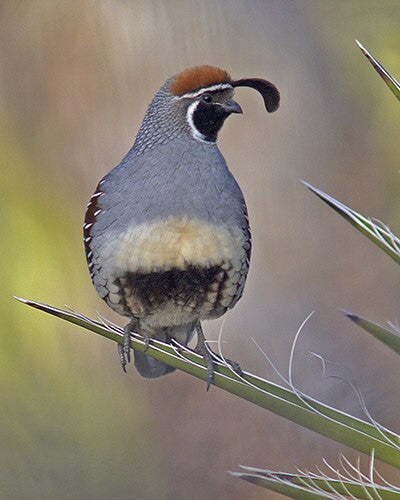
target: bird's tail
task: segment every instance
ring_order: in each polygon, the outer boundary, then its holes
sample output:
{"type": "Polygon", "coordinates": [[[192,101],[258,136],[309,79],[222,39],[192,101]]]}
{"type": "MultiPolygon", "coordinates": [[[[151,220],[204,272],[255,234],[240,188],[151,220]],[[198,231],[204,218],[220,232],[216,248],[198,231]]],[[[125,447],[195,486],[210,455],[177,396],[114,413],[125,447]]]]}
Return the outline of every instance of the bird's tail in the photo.
{"type": "MultiPolygon", "coordinates": [[[[140,375],[146,378],[157,378],[175,371],[175,368],[171,367],[166,364],[151,357],[142,352],[134,351],[134,363],[136,368],[140,375]]],[[[160,329],[154,337],[162,341],[172,338],[176,339],[180,344],[187,345],[190,341],[194,334],[195,323],[189,323],[191,324],[182,325],[160,329]]]]}
{"type": "Polygon", "coordinates": [[[136,368],[142,377],[149,378],[157,378],[172,372],[175,371],[175,368],[171,367],[166,364],[151,357],[141,352],[135,351],[134,354],[134,363],[136,368]]]}

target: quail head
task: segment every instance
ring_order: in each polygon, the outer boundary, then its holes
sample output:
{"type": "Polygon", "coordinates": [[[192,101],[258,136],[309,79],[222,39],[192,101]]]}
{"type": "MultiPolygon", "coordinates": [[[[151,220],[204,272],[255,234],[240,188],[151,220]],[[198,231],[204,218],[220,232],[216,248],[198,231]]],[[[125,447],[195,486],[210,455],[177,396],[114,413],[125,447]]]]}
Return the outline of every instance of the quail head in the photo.
{"type": "MultiPolygon", "coordinates": [[[[241,297],[249,268],[251,238],[245,202],[241,191],[216,144],[217,136],[226,118],[233,113],[242,113],[241,107],[232,97],[236,87],[247,86],[261,92],[267,112],[274,112],[279,107],[279,92],[271,82],[256,78],[232,80],[227,72],[216,67],[202,66],[186,70],[166,81],[155,95],[148,108],[133,146],[119,164],[100,181],[88,204],[84,224],[84,240],[87,260],[92,280],[99,295],[113,310],[130,319],[125,329],[124,346],[117,345],[123,369],[130,360],[130,333],[135,332],[143,336],[147,346],[152,338],[168,342],[173,339],[186,346],[197,332],[197,349],[204,357],[208,370],[208,388],[213,379],[212,354],[207,346],[200,321],[219,317],[234,306],[241,297]]],[[[154,379],[175,369],[140,352],[134,351],[135,365],[141,376],[154,379]]]]}

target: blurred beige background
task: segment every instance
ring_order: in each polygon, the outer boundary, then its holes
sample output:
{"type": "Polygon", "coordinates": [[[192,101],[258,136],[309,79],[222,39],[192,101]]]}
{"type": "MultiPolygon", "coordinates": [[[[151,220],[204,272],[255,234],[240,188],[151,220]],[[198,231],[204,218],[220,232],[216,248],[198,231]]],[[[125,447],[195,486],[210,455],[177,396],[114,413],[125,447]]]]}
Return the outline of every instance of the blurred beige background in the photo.
{"type": "MultiPolygon", "coordinates": [[[[323,381],[319,364],[305,355],[312,350],[350,367],[374,418],[399,431],[399,365],[394,355],[344,319],[337,309],[343,306],[377,321],[396,320],[400,285],[395,264],[308,191],[299,180],[305,179],[365,214],[380,218],[400,233],[399,109],[394,98],[353,43],[356,36],[395,75],[400,76],[400,3],[393,1],[148,1],[125,0],[68,2],[64,0],[2,1],[0,5],[0,268],[1,274],[0,397],[0,498],[193,499],[243,499],[276,498],[272,494],[228,476],[227,472],[242,464],[294,471],[296,464],[304,469],[321,463],[322,456],[336,466],[339,450],[354,458],[355,453],[214,388],[206,395],[205,385],[181,373],[146,382],[131,368],[128,375],[122,374],[114,345],[12,301],[11,293],[62,306],[66,303],[93,317],[97,310],[111,319],[117,319],[100,301],[90,283],[82,245],[81,225],[86,204],[98,181],[129,149],[150,99],[166,78],[186,67],[204,63],[222,66],[238,78],[256,76],[268,78],[281,90],[282,104],[277,114],[267,116],[257,93],[239,88],[236,94],[245,115],[229,119],[218,142],[246,196],[252,226],[254,249],[251,271],[243,300],[226,318],[223,337],[226,354],[262,376],[277,379],[250,338],[254,337],[285,374],[292,340],[299,325],[312,310],[316,311],[300,339],[295,364],[295,378],[302,390],[361,416],[354,392],[343,382],[323,381]]],[[[205,325],[208,338],[217,338],[219,321],[205,325]]]]}

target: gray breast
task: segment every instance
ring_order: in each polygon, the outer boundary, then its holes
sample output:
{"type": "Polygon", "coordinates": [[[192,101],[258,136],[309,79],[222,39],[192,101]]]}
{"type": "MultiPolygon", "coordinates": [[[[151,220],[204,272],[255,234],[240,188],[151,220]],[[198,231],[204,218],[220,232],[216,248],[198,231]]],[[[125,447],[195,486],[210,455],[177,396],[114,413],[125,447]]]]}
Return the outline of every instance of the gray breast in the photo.
{"type": "Polygon", "coordinates": [[[88,208],[85,235],[87,254],[94,284],[101,297],[118,312],[125,315],[154,316],[157,323],[182,324],[199,317],[216,317],[234,305],[241,296],[248,269],[250,253],[250,235],[243,196],[216,145],[207,145],[192,141],[189,148],[187,142],[177,140],[139,155],[131,151],[117,168],[111,171],[100,184],[88,208]]]}

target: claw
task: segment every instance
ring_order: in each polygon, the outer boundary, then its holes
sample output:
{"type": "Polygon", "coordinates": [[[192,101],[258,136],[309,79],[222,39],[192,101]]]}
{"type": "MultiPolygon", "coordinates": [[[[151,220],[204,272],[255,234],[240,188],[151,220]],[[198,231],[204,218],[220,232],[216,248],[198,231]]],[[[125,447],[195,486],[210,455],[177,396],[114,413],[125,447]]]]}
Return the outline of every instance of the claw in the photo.
{"type": "Polygon", "coordinates": [[[241,377],[244,377],[244,374],[238,362],[230,360],[231,359],[225,359],[225,360],[231,367],[236,374],[241,377]]]}
{"type": "MultiPolygon", "coordinates": [[[[125,326],[124,331],[124,340],[122,348],[123,355],[124,359],[124,363],[123,368],[126,372],[125,368],[126,364],[130,363],[131,357],[130,352],[131,348],[130,345],[131,333],[132,325],[133,324],[129,323],[125,326]]],[[[121,356],[120,354],[120,358],[121,360],[121,356]]]]}
{"type": "Polygon", "coordinates": [[[117,344],[118,353],[121,365],[122,368],[125,373],[127,373],[126,366],[127,363],[125,357],[124,346],[120,344],[117,344]]]}
{"type": "Polygon", "coordinates": [[[150,341],[151,337],[146,335],[144,337],[144,351],[142,352],[146,352],[148,349],[150,345],[150,341]]]}
{"type": "Polygon", "coordinates": [[[213,384],[214,380],[214,369],[212,361],[211,360],[211,364],[206,358],[205,360],[207,364],[207,384],[206,391],[209,391],[210,386],[213,384]]]}
{"type": "Polygon", "coordinates": [[[214,381],[214,365],[211,352],[207,345],[202,328],[200,322],[196,326],[197,333],[198,337],[198,341],[196,346],[195,351],[202,355],[205,362],[207,366],[207,383],[206,390],[208,391],[210,387],[214,381]]]}
{"type": "Polygon", "coordinates": [[[124,334],[124,338],[123,351],[126,356],[127,361],[129,364],[131,359],[130,350],[130,332],[129,330],[127,334],[124,334]]]}
{"type": "Polygon", "coordinates": [[[125,373],[126,371],[126,364],[131,362],[131,349],[130,345],[131,337],[131,333],[137,326],[137,319],[132,319],[124,328],[124,335],[123,344],[121,345],[118,344],[118,351],[121,365],[125,373]]]}

